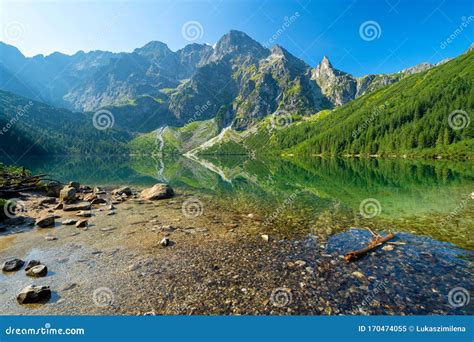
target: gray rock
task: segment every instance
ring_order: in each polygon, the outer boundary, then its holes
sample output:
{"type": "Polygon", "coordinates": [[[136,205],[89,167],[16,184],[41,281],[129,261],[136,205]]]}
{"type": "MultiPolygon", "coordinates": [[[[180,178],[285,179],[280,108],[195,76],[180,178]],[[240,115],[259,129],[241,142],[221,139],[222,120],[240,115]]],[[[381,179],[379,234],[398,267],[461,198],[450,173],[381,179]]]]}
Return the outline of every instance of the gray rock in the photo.
{"type": "Polygon", "coordinates": [[[40,205],[51,204],[55,204],[57,200],[56,198],[52,197],[47,197],[43,199],[39,202],[40,205]]]}
{"type": "Polygon", "coordinates": [[[28,270],[26,271],[26,275],[32,277],[43,277],[47,275],[48,271],[46,266],[41,264],[32,267],[28,270]]]}
{"type": "Polygon", "coordinates": [[[25,271],[27,271],[33,267],[41,264],[42,263],[38,260],[29,260],[25,268],[25,271]]]}
{"type": "Polygon", "coordinates": [[[78,182],[72,181],[70,182],[69,182],[68,186],[71,187],[72,187],[78,192],[80,189],[80,183],[78,182]]]}
{"type": "Polygon", "coordinates": [[[45,240],[48,241],[54,241],[58,239],[57,237],[49,235],[47,235],[46,237],[45,235],[45,240]]]}
{"type": "Polygon", "coordinates": [[[113,196],[114,195],[121,196],[123,195],[130,196],[132,195],[132,192],[130,188],[128,187],[123,187],[116,189],[112,191],[113,196]]]}
{"type": "Polygon", "coordinates": [[[94,193],[98,195],[99,194],[104,194],[106,193],[105,190],[99,187],[95,187],[93,191],[94,193]]]}
{"type": "Polygon", "coordinates": [[[107,200],[103,198],[96,198],[92,200],[91,203],[92,205],[97,204],[102,204],[107,203],[107,200]]]}
{"type": "Polygon", "coordinates": [[[50,227],[54,226],[55,222],[55,216],[53,215],[45,215],[47,216],[40,217],[40,218],[36,220],[36,225],[42,228],[50,227]]]}
{"type": "Polygon", "coordinates": [[[4,263],[2,267],[2,271],[6,272],[10,272],[15,271],[19,269],[24,265],[24,261],[20,259],[14,258],[15,259],[8,260],[4,263]]]}
{"type": "Polygon", "coordinates": [[[88,225],[88,220],[79,220],[78,222],[77,220],[76,227],[80,228],[89,226],[88,225]]]}
{"type": "Polygon", "coordinates": [[[47,196],[56,197],[56,198],[59,197],[62,186],[60,183],[56,182],[50,182],[46,184],[46,190],[47,196]]]}
{"type": "Polygon", "coordinates": [[[76,199],[76,189],[67,185],[60,191],[59,198],[60,202],[67,203],[71,203],[75,201],[76,199]]]}
{"type": "Polygon", "coordinates": [[[63,211],[71,211],[86,210],[90,210],[91,208],[91,204],[88,202],[79,202],[81,203],[65,205],[63,207],[63,211]]]}
{"type": "Polygon", "coordinates": [[[76,216],[85,217],[90,217],[92,216],[92,212],[90,211],[79,211],[76,215],[76,216]]]}
{"type": "Polygon", "coordinates": [[[73,225],[78,221],[74,219],[67,219],[63,221],[62,224],[65,225],[73,225]]]}
{"type": "Polygon", "coordinates": [[[160,230],[163,232],[165,232],[170,233],[175,231],[176,229],[176,228],[170,225],[165,225],[161,226],[160,230]]]}
{"type": "Polygon", "coordinates": [[[91,202],[96,199],[97,199],[97,195],[93,193],[92,193],[85,195],[83,199],[83,200],[87,202],[91,202]]]}
{"type": "Polygon", "coordinates": [[[160,183],[156,184],[151,188],[144,189],[141,193],[141,197],[147,200],[156,200],[170,198],[174,196],[174,192],[171,186],[167,184],[163,183],[160,183]]]}
{"type": "Polygon", "coordinates": [[[170,245],[170,243],[171,243],[169,238],[166,237],[164,238],[160,241],[160,244],[164,247],[166,247],[170,245]]]}
{"type": "Polygon", "coordinates": [[[17,296],[17,301],[21,304],[25,304],[36,303],[48,300],[51,296],[51,291],[49,286],[42,286],[30,285],[21,290],[21,291],[17,296]]]}

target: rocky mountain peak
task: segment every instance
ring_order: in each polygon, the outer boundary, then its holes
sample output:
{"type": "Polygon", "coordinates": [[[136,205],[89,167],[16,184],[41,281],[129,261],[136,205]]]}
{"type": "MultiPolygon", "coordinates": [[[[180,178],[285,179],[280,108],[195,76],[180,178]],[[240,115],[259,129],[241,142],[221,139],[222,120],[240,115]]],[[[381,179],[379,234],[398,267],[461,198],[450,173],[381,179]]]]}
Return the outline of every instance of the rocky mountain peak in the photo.
{"type": "Polygon", "coordinates": [[[169,55],[173,53],[165,43],[158,41],[152,41],[140,48],[136,48],[133,52],[146,57],[148,57],[155,58],[169,55]]]}
{"type": "Polygon", "coordinates": [[[323,57],[320,63],[321,66],[327,68],[332,68],[332,64],[330,62],[327,56],[323,56],[323,57]]]}
{"type": "Polygon", "coordinates": [[[319,64],[313,70],[313,78],[317,79],[321,78],[325,78],[334,77],[338,75],[339,71],[333,68],[333,67],[327,56],[324,56],[319,64]]]}
{"type": "Polygon", "coordinates": [[[215,61],[223,59],[224,57],[233,58],[239,56],[249,56],[255,59],[265,58],[270,52],[262,46],[262,45],[243,32],[235,30],[232,30],[226,34],[218,41],[210,58],[210,61],[215,61]]]}

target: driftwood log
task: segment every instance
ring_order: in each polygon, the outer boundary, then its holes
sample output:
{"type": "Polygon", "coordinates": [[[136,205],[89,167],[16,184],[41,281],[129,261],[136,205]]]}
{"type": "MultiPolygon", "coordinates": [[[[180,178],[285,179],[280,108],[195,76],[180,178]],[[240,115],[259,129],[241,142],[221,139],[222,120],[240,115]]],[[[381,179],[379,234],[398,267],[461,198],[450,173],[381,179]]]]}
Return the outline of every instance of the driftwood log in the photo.
{"type": "Polygon", "coordinates": [[[20,174],[0,173],[0,197],[9,198],[18,194],[24,191],[36,191],[45,189],[45,182],[54,180],[47,178],[47,175],[43,174],[30,176],[23,172],[20,174]]]}
{"type": "Polygon", "coordinates": [[[357,260],[365,255],[369,252],[377,248],[385,243],[395,237],[395,235],[391,232],[384,237],[374,234],[374,238],[369,242],[368,247],[359,250],[353,251],[347,253],[344,258],[346,262],[354,261],[357,260]]]}

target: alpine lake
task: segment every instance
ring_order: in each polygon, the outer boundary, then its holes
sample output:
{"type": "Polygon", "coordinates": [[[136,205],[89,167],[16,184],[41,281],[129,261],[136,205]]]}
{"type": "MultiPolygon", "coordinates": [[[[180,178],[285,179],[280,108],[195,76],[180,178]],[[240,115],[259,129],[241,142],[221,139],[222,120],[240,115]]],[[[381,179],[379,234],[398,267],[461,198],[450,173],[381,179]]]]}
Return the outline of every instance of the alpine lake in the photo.
{"type": "Polygon", "coordinates": [[[77,181],[81,184],[112,189],[119,186],[128,186],[137,192],[158,183],[169,183],[176,193],[172,199],[149,202],[128,201],[117,206],[117,215],[109,216],[96,212],[87,231],[59,224],[50,229],[18,227],[0,232],[0,258],[14,256],[27,260],[32,258],[44,260],[51,272],[37,283],[51,285],[54,294],[50,301],[42,305],[19,306],[13,297],[22,286],[31,283],[21,274],[0,274],[0,304],[2,313],[11,314],[301,314],[309,315],[356,314],[474,314],[472,301],[474,249],[474,162],[389,159],[323,158],[224,156],[166,156],[86,156],[24,157],[18,162],[34,174],[46,174],[61,182],[77,181]],[[365,248],[375,233],[384,236],[392,231],[396,237],[355,262],[346,262],[343,257],[347,252],[365,248]],[[110,289],[108,305],[98,305],[94,293],[103,288],[110,289]],[[163,236],[169,236],[172,245],[163,249],[158,243],[163,236]],[[45,234],[53,234],[58,240],[45,241],[45,234]]]}

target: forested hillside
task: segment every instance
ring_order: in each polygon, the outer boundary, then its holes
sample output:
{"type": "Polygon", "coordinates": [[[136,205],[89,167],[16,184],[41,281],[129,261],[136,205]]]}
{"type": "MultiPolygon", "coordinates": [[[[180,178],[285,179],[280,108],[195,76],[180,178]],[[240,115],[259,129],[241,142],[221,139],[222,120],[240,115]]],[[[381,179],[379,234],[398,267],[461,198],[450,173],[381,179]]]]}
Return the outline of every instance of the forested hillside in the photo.
{"type": "Polygon", "coordinates": [[[454,154],[460,157],[472,156],[474,148],[473,140],[474,134],[473,126],[469,124],[471,115],[474,111],[474,51],[470,51],[447,63],[419,74],[415,74],[389,86],[355,100],[332,112],[320,121],[303,123],[278,132],[274,138],[275,145],[288,152],[299,154],[371,154],[386,155],[391,154],[438,155],[454,154]]]}

